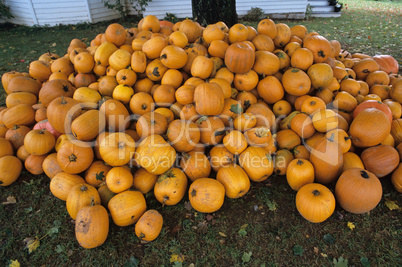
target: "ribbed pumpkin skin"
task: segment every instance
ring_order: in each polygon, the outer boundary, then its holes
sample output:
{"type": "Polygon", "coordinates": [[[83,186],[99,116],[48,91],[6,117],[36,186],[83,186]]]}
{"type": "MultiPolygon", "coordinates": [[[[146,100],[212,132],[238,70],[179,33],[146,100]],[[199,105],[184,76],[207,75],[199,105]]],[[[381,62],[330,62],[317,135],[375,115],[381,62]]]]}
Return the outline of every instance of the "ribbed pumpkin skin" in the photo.
{"type": "Polygon", "coordinates": [[[315,183],[310,183],[300,188],[296,195],[296,207],[300,214],[307,220],[311,222],[316,223],[322,222],[331,216],[335,209],[335,197],[329,189],[323,185],[315,183]]]}
{"type": "Polygon", "coordinates": [[[396,169],[400,161],[399,153],[396,149],[391,146],[387,145],[378,145],[380,146],[370,147],[363,151],[360,156],[364,165],[367,170],[371,172],[379,178],[381,178],[391,173],[395,169],[396,169]]]}
{"type": "Polygon", "coordinates": [[[74,142],[66,141],[57,152],[57,160],[60,166],[63,171],[68,173],[75,174],[85,171],[89,167],[93,161],[94,155],[92,147],[91,147],[85,143],[78,141],[79,142],[74,142]]]}
{"type": "Polygon", "coordinates": [[[349,152],[344,153],[343,156],[343,162],[342,173],[349,169],[358,168],[364,169],[364,165],[361,159],[356,153],[348,151],[349,152]]]}
{"type": "Polygon", "coordinates": [[[350,134],[352,137],[352,145],[359,147],[368,147],[377,145],[383,141],[391,132],[391,124],[387,116],[381,111],[377,109],[373,108],[369,108],[360,112],[352,122],[350,125],[350,134]]]}
{"type": "Polygon", "coordinates": [[[151,209],[151,210],[146,211],[141,217],[135,226],[135,232],[137,236],[140,240],[147,241],[152,241],[156,239],[159,235],[161,231],[163,224],[163,218],[161,214],[156,210],[151,209]]]}
{"type": "Polygon", "coordinates": [[[237,42],[239,43],[234,43],[229,46],[226,51],[224,60],[225,64],[230,71],[234,73],[244,74],[251,70],[254,64],[255,58],[255,53],[251,47],[245,43],[241,42],[237,42]]]}
{"type": "Polygon", "coordinates": [[[127,226],[133,224],[139,220],[141,216],[146,210],[146,204],[145,199],[141,192],[137,191],[125,191],[118,194],[111,199],[108,204],[108,208],[115,224],[119,226],[127,226]]]}
{"type": "Polygon", "coordinates": [[[319,183],[326,184],[330,183],[336,180],[338,176],[341,171],[343,162],[343,156],[342,149],[337,142],[324,138],[316,142],[312,148],[310,155],[310,162],[313,164],[315,173],[315,181],[319,183]]]}
{"type": "Polygon", "coordinates": [[[232,199],[239,198],[246,194],[250,188],[250,182],[249,178],[246,173],[239,165],[233,164],[234,165],[229,165],[221,167],[217,173],[217,181],[221,182],[225,188],[225,193],[227,197],[232,199]]]}
{"type": "Polygon", "coordinates": [[[376,207],[382,198],[382,185],[378,178],[371,172],[356,168],[354,169],[350,169],[344,172],[339,178],[335,187],[335,195],[337,200],[342,207],[342,208],[351,213],[362,214],[370,211],[376,207]]]}
{"type": "Polygon", "coordinates": [[[225,194],[225,187],[218,181],[214,179],[210,178],[201,178],[196,180],[190,185],[189,192],[189,199],[192,206],[196,211],[204,213],[211,213],[216,211],[220,209],[224,202],[225,194]]]}
{"type": "Polygon", "coordinates": [[[219,115],[223,111],[224,105],[224,95],[221,86],[215,83],[202,83],[195,88],[194,93],[194,100],[196,107],[197,113],[201,115],[208,115],[206,116],[215,115],[219,115]]]}
{"type": "Polygon", "coordinates": [[[187,188],[188,180],[186,175],[181,169],[177,168],[172,168],[163,174],[159,176],[155,183],[154,190],[154,194],[157,200],[164,205],[176,205],[184,196],[187,188]]]}
{"type": "Polygon", "coordinates": [[[99,205],[89,205],[91,206],[86,206],[80,209],[77,215],[75,223],[75,232],[76,238],[79,244],[83,247],[89,249],[101,246],[106,240],[108,235],[109,229],[109,218],[108,214],[106,210],[103,206],[99,205]]]}

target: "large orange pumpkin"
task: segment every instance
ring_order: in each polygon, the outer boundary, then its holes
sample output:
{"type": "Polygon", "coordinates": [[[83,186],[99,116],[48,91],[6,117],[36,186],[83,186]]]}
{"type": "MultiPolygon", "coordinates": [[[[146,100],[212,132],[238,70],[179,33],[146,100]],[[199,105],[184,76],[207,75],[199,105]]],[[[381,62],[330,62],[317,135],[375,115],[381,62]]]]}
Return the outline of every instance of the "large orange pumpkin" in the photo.
{"type": "Polygon", "coordinates": [[[188,180],[186,175],[181,169],[177,168],[172,168],[164,173],[165,174],[160,175],[156,181],[154,188],[154,193],[155,197],[158,201],[164,205],[175,205],[181,201],[185,194],[187,188],[188,180]]]}
{"type": "Polygon", "coordinates": [[[345,171],[339,178],[335,187],[335,195],[337,200],[342,207],[342,208],[351,213],[360,214],[368,212],[375,208],[382,198],[382,185],[378,178],[372,173],[363,169],[354,168],[345,171]]]}
{"type": "Polygon", "coordinates": [[[145,198],[141,192],[137,191],[133,191],[127,190],[116,195],[109,201],[108,206],[111,216],[115,224],[119,226],[126,226],[131,225],[137,222],[146,210],[146,203],[145,198]]]}

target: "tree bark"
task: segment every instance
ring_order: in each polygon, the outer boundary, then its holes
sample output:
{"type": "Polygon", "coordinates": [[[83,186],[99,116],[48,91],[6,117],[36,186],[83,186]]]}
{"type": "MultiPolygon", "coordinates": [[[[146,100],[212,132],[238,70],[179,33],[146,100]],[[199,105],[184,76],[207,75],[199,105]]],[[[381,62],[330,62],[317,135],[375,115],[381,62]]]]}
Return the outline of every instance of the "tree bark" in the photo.
{"type": "Polygon", "coordinates": [[[213,24],[219,21],[223,21],[229,28],[238,22],[236,10],[236,0],[192,0],[192,5],[193,19],[199,23],[203,26],[205,26],[209,24],[213,24]]]}

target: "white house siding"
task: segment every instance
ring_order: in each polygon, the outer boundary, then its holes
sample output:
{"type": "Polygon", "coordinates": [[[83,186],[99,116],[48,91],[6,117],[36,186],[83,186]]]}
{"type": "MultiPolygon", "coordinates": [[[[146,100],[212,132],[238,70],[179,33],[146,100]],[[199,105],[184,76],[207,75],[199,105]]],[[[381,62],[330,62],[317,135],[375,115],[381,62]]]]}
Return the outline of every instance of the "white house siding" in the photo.
{"type": "Polygon", "coordinates": [[[88,11],[85,4],[85,1],[81,0],[58,1],[50,0],[31,0],[34,8],[39,25],[46,25],[53,26],[59,24],[73,24],[85,22],[89,21],[88,11]]]}
{"type": "Polygon", "coordinates": [[[34,25],[35,23],[30,6],[29,0],[5,0],[5,5],[9,7],[10,11],[13,14],[14,18],[10,19],[5,20],[7,21],[15,24],[26,25],[34,25]]]}
{"type": "Polygon", "coordinates": [[[149,15],[154,15],[160,19],[163,19],[166,15],[166,13],[171,13],[175,15],[179,18],[188,18],[192,17],[192,7],[191,0],[153,0],[147,5],[145,13],[144,11],[144,16],[149,15]]]}
{"type": "Polygon", "coordinates": [[[258,7],[262,9],[264,13],[269,14],[273,15],[269,17],[297,18],[304,18],[307,5],[307,0],[286,0],[282,1],[272,0],[259,1],[241,0],[236,0],[236,11],[239,16],[246,15],[249,10],[254,7],[258,7]]]}
{"type": "Polygon", "coordinates": [[[108,20],[116,19],[119,18],[119,14],[105,7],[101,0],[85,0],[83,1],[88,1],[88,4],[90,9],[92,21],[94,23],[103,21],[108,20]]]}

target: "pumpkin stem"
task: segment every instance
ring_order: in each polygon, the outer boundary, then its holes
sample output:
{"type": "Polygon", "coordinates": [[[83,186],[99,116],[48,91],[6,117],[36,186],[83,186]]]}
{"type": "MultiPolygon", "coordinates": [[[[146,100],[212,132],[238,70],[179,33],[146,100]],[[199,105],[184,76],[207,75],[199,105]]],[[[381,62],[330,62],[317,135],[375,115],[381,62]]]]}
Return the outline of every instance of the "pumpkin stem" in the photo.
{"type": "Polygon", "coordinates": [[[63,85],[63,88],[62,88],[64,92],[68,92],[69,90],[69,89],[68,85],[63,85]]]}
{"type": "Polygon", "coordinates": [[[123,142],[119,142],[117,146],[118,146],[119,149],[123,149],[125,147],[125,143],[123,142]]]}
{"type": "Polygon", "coordinates": [[[324,51],[320,50],[319,52],[318,50],[318,55],[319,57],[323,57],[324,59],[325,56],[324,51]]]}
{"type": "Polygon", "coordinates": [[[194,197],[196,196],[197,192],[194,188],[191,193],[191,196],[194,197]]]}
{"type": "Polygon", "coordinates": [[[141,108],[143,109],[141,110],[146,110],[147,109],[147,105],[146,104],[142,104],[141,108]]]}
{"type": "Polygon", "coordinates": [[[188,153],[182,152],[182,156],[187,160],[190,159],[190,155],[188,153]]]}
{"type": "Polygon", "coordinates": [[[94,197],[91,197],[91,201],[90,206],[93,206],[91,207],[95,206],[95,204],[94,197]]]}
{"type": "Polygon", "coordinates": [[[88,187],[85,185],[84,185],[79,189],[83,192],[84,192],[88,190],[88,187]]]}
{"type": "Polygon", "coordinates": [[[20,127],[18,125],[14,125],[12,129],[15,130],[19,129],[20,127]]]}
{"type": "Polygon", "coordinates": [[[168,55],[164,54],[162,55],[161,55],[160,59],[166,59],[168,57],[166,56],[168,55]]]}
{"type": "Polygon", "coordinates": [[[368,173],[366,171],[362,170],[363,171],[360,171],[361,176],[366,179],[370,178],[369,177],[368,173]]]}
{"type": "Polygon", "coordinates": [[[44,133],[46,130],[46,128],[44,128],[40,129],[41,130],[37,133],[41,134],[45,134],[44,133]]]}
{"type": "Polygon", "coordinates": [[[141,233],[139,236],[139,238],[141,241],[144,237],[145,239],[145,234],[141,233]]]}
{"type": "Polygon", "coordinates": [[[312,193],[313,193],[314,196],[316,196],[320,195],[320,191],[319,191],[315,189],[312,193]]]}
{"type": "Polygon", "coordinates": [[[333,132],[328,140],[331,142],[334,142],[335,136],[335,135],[333,132]]]}
{"type": "Polygon", "coordinates": [[[69,161],[72,162],[76,162],[77,158],[77,156],[73,154],[72,153],[69,157],[69,161]]]}
{"type": "Polygon", "coordinates": [[[61,104],[65,105],[66,103],[67,105],[67,102],[64,97],[65,96],[61,96],[62,102],[61,100],[61,104]]]}
{"type": "Polygon", "coordinates": [[[164,208],[164,206],[167,200],[168,202],[169,198],[166,194],[163,198],[162,208],[163,206],[164,208]]]}
{"type": "Polygon", "coordinates": [[[298,165],[302,165],[305,163],[300,159],[298,159],[297,164],[298,165]]]}
{"type": "Polygon", "coordinates": [[[348,136],[344,138],[346,142],[347,141],[350,140],[352,137],[353,136],[348,136]]]}

